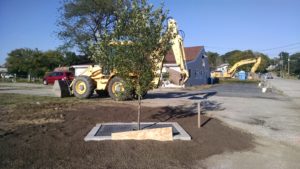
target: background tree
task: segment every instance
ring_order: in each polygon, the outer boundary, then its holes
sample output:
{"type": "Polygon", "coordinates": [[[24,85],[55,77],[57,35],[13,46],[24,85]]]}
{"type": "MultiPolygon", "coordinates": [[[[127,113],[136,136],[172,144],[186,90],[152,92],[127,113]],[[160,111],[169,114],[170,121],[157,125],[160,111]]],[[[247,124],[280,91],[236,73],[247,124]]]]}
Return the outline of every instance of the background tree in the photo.
{"type": "Polygon", "coordinates": [[[8,69],[8,72],[19,75],[20,76],[27,76],[28,73],[30,68],[29,67],[31,64],[32,66],[31,60],[32,59],[30,59],[35,52],[34,50],[26,48],[19,48],[21,49],[16,49],[10,52],[6,60],[6,65],[8,69]]]}
{"type": "Polygon", "coordinates": [[[58,66],[63,64],[64,60],[62,53],[59,52],[55,50],[51,50],[44,52],[41,51],[37,49],[22,48],[20,49],[16,49],[12,51],[8,54],[8,58],[6,60],[6,64],[10,73],[17,74],[17,76],[21,77],[25,77],[30,74],[30,77],[43,77],[46,71],[51,71],[58,66]]]}
{"type": "Polygon", "coordinates": [[[229,52],[228,52],[221,56],[223,63],[230,63],[228,64],[232,65],[240,59],[241,59],[240,56],[242,52],[243,51],[238,50],[234,50],[229,52]]]}
{"type": "Polygon", "coordinates": [[[208,51],[207,53],[206,51],[206,55],[207,55],[210,66],[210,70],[215,70],[218,65],[219,62],[220,64],[219,58],[220,60],[220,55],[217,53],[208,51]]]}
{"type": "Polygon", "coordinates": [[[61,16],[58,20],[58,25],[60,28],[58,35],[61,39],[65,41],[64,47],[75,47],[79,50],[86,55],[90,55],[88,48],[90,43],[96,43],[103,40],[107,35],[112,33],[114,29],[115,25],[116,15],[115,11],[124,6],[122,4],[127,2],[125,0],[119,1],[121,0],[65,0],[62,7],[60,9],[61,16]]]}
{"type": "Polygon", "coordinates": [[[49,50],[45,52],[44,51],[43,56],[42,67],[46,67],[47,71],[51,71],[57,67],[66,65],[64,63],[65,61],[64,54],[57,50],[49,50]]]}
{"type": "Polygon", "coordinates": [[[279,53],[280,63],[279,61],[280,70],[284,72],[281,73],[287,72],[288,67],[288,63],[289,53],[283,51],[279,53]]]}
{"type": "Polygon", "coordinates": [[[290,56],[290,71],[292,75],[295,75],[299,77],[300,73],[300,53],[296,53],[290,56]]]}
{"type": "Polygon", "coordinates": [[[65,66],[69,66],[73,65],[80,64],[80,58],[73,52],[64,52],[64,62],[65,66]]]}
{"type": "Polygon", "coordinates": [[[164,11],[162,7],[155,9],[145,0],[134,0],[125,8],[117,13],[118,18],[114,33],[111,37],[111,41],[124,42],[117,45],[110,45],[105,41],[101,41],[93,48],[94,52],[93,59],[100,61],[101,65],[117,70],[117,76],[121,77],[124,80],[126,91],[132,91],[138,96],[138,125],[140,129],[140,122],[141,100],[142,95],[152,87],[152,79],[156,76],[154,72],[157,68],[157,63],[162,61],[163,58],[170,49],[170,42],[171,34],[166,31],[167,30],[166,25],[167,12],[164,11]]]}

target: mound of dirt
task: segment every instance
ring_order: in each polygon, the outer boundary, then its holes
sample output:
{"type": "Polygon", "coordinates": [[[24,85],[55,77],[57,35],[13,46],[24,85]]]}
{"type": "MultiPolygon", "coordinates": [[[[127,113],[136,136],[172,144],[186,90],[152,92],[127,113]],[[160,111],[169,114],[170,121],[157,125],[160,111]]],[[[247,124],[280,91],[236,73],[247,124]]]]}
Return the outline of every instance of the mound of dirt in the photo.
{"type": "Polygon", "coordinates": [[[252,141],[252,136],[235,129],[230,128],[222,123],[218,120],[203,116],[202,120],[203,126],[200,130],[197,127],[197,117],[190,111],[184,110],[179,107],[173,108],[168,107],[154,108],[142,107],[142,121],[146,122],[161,121],[177,122],[192,136],[192,141],[177,141],[169,142],[147,141],[114,141],[84,142],[83,139],[96,123],[111,122],[131,122],[136,121],[137,115],[137,109],[135,106],[117,103],[112,104],[100,105],[85,105],[77,106],[77,110],[66,110],[62,112],[64,118],[61,122],[55,123],[31,123],[7,134],[0,135],[0,168],[81,168],[79,169],[105,168],[190,168],[198,162],[212,155],[218,154],[228,151],[241,151],[253,148],[252,141]]]}

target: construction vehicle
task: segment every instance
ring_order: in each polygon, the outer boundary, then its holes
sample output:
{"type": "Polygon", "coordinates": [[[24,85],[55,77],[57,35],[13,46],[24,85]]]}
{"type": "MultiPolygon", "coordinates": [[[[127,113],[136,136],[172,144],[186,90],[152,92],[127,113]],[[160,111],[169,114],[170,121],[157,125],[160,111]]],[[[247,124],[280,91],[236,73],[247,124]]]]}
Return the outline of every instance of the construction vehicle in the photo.
{"type": "Polygon", "coordinates": [[[259,58],[249,59],[245,59],[240,61],[236,63],[228,70],[227,71],[227,67],[222,71],[214,71],[211,73],[211,77],[214,78],[233,78],[235,74],[235,73],[239,67],[247,64],[251,64],[254,63],[254,64],[251,69],[249,79],[253,79],[255,72],[259,66],[261,62],[261,57],[257,57],[259,58]]]}
{"type": "MultiPolygon", "coordinates": [[[[93,66],[89,66],[85,71],[75,78],[69,86],[69,93],[74,95],[79,98],[89,98],[95,91],[99,94],[100,93],[108,93],[111,98],[115,100],[124,100],[128,97],[121,93],[126,93],[122,78],[118,77],[116,71],[118,70],[106,73],[102,73],[106,71],[99,65],[95,65],[93,66]]],[[[186,63],[186,59],[184,50],[183,41],[182,37],[179,35],[176,21],[173,19],[168,19],[168,27],[167,31],[169,31],[174,35],[175,35],[171,41],[172,45],[172,49],[175,57],[176,63],[180,68],[182,79],[183,84],[188,80],[189,76],[186,63]]],[[[157,70],[155,70],[155,77],[152,82],[154,87],[158,87],[160,80],[162,71],[163,61],[165,56],[160,56],[162,57],[161,62],[157,63],[157,70]]],[[[66,91],[66,89],[62,89],[62,87],[67,85],[59,85],[59,90],[66,91]]]]}

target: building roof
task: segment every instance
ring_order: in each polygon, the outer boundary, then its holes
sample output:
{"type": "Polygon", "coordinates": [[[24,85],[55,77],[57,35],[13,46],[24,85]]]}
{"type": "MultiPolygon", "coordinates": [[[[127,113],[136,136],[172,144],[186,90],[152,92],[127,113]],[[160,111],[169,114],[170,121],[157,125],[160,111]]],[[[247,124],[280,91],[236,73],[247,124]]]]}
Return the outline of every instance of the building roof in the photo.
{"type": "Polygon", "coordinates": [[[54,69],[54,71],[61,72],[65,72],[69,71],[69,67],[58,67],[54,69]]]}
{"type": "Polygon", "coordinates": [[[1,67],[0,68],[0,72],[3,73],[7,73],[8,72],[7,68],[1,67]]]}
{"type": "MultiPolygon", "coordinates": [[[[199,54],[204,47],[202,46],[195,46],[193,47],[185,47],[184,49],[186,57],[187,62],[188,61],[191,61],[195,59],[199,54]]],[[[169,64],[176,63],[176,61],[172,50],[170,51],[169,51],[165,57],[164,62],[165,63],[169,64]]]]}
{"type": "Polygon", "coordinates": [[[75,68],[86,68],[94,64],[82,64],[80,65],[73,65],[70,67],[75,68]]]}
{"type": "Polygon", "coordinates": [[[216,67],[219,68],[229,66],[229,64],[227,63],[223,63],[225,64],[222,64],[216,67]]]}

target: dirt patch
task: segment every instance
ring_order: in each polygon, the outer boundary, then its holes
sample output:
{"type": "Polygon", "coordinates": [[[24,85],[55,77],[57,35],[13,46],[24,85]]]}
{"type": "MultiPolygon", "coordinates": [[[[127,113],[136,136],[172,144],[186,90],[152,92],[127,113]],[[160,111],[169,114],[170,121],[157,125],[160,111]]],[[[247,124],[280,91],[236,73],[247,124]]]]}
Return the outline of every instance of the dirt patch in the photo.
{"type": "Polygon", "coordinates": [[[203,127],[200,129],[196,128],[197,124],[196,117],[191,111],[180,107],[173,108],[169,107],[153,108],[144,107],[142,114],[142,121],[177,121],[192,137],[192,141],[176,141],[170,142],[144,141],[116,141],[84,142],[83,139],[90,130],[96,123],[107,122],[131,122],[136,120],[136,106],[117,103],[105,103],[105,107],[101,102],[96,105],[74,105],[72,110],[63,110],[59,111],[63,120],[47,123],[43,120],[39,121],[27,122],[15,130],[7,131],[1,129],[0,144],[0,168],[82,168],[144,168],[189,168],[194,165],[198,161],[213,155],[222,153],[226,151],[241,151],[253,148],[251,136],[234,129],[232,129],[224,125],[218,120],[203,116],[203,127]]]}

